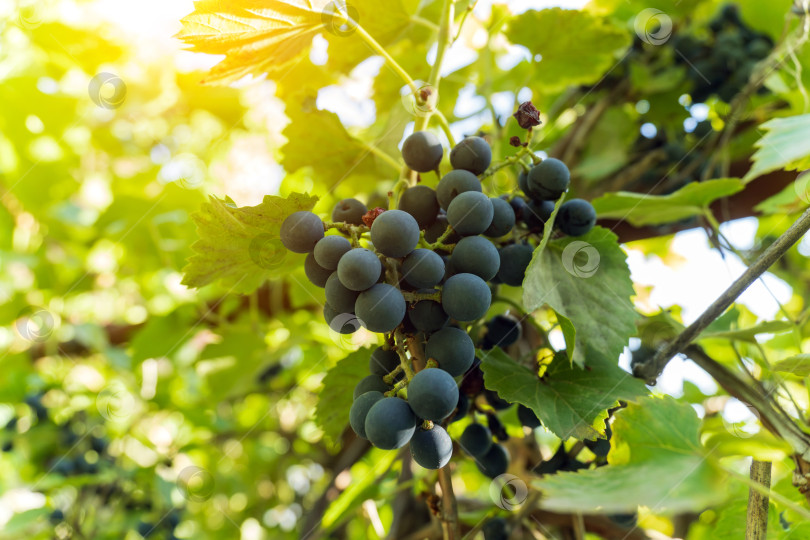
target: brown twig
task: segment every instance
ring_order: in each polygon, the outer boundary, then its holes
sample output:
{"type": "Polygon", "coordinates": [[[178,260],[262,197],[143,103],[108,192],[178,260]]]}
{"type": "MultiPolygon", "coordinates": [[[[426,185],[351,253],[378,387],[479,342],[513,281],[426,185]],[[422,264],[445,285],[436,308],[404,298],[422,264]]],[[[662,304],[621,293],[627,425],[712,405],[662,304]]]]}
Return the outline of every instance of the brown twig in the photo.
{"type": "Polygon", "coordinates": [[[637,365],[634,369],[634,375],[644,379],[649,383],[653,384],[671,358],[688,347],[708,325],[716,319],[755,281],[792,247],[810,228],[810,209],[807,209],[798,220],[769,247],[759,257],[740,277],[736,280],[690,325],[673,340],[659,350],[648,362],[637,365]]]}
{"type": "Polygon", "coordinates": [[[453,491],[450,464],[438,470],[438,481],[442,491],[441,508],[440,518],[442,523],[443,536],[444,540],[460,540],[461,536],[458,518],[456,499],[453,491]]]}

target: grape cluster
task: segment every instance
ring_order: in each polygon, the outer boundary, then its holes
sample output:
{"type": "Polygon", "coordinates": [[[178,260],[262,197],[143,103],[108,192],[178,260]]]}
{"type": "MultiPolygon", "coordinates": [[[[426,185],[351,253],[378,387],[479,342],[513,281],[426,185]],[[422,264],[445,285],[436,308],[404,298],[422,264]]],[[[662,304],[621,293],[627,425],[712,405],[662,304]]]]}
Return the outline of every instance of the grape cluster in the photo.
{"type": "Polygon", "coordinates": [[[689,34],[680,34],[673,37],[672,44],[675,50],[679,52],[675,57],[676,62],[687,65],[687,74],[693,85],[691,96],[695,102],[703,102],[711,96],[716,95],[724,101],[729,102],[739,93],[749,79],[756,63],[769,55],[773,47],[773,42],[767,35],[759,33],[745,25],[740,16],[738,7],[733,3],[724,6],[709,24],[710,36],[703,40],[689,34]]]}
{"type": "MultiPolygon", "coordinates": [[[[285,218],[280,230],[280,241],[292,252],[306,253],[305,271],[309,281],[325,290],[324,318],[334,331],[349,335],[361,327],[384,335],[385,344],[372,352],[368,374],[354,389],[349,421],[356,434],[382,449],[398,449],[409,443],[413,459],[424,468],[437,469],[447,464],[453,454],[453,443],[444,426],[465,417],[471,409],[471,399],[482,393],[493,410],[511,406],[493,393],[471,387],[463,381],[480,379],[481,373],[475,345],[466,328],[487,315],[492,303],[491,286],[502,284],[521,286],[534,249],[529,242],[542,227],[571,183],[568,168],[557,159],[537,160],[521,179],[521,187],[530,202],[517,195],[492,199],[484,193],[481,180],[491,166],[492,152],[484,137],[466,137],[449,151],[451,170],[442,176],[439,168],[445,151],[433,132],[418,131],[405,138],[401,155],[408,168],[419,173],[435,172],[440,178],[435,189],[419,183],[397,191],[396,209],[369,208],[356,199],[344,199],[335,206],[330,223],[311,212],[301,210],[285,218]],[[539,210],[546,213],[544,220],[536,216],[539,210]]],[[[510,457],[503,446],[492,441],[493,435],[501,440],[508,438],[496,415],[485,412],[489,428],[473,423],[467,429],[479,429],[479,449],[469,452],[483,473],[493,477],[505,472],[510,457]]],[[[589,231],[597,218],[590,203],[575,198],[560,205],[556,226],[563,234],[580,235],[589,231]]],[[[489,321],[482,349],[511,345],[520,337],[520,323],[510,316],[498,315],[489,321]]],[[[540,423],[530,410],[534,428],[540,423]]],[[[467,434],[459,443],[466,449],[467,434]]]]}

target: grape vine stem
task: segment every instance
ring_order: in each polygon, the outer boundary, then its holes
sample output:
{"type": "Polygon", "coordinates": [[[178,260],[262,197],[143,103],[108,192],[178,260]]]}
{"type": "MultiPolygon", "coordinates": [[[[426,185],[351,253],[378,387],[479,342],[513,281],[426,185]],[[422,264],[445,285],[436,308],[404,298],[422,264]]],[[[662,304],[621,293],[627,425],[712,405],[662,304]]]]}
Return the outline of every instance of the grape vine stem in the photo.
{"type": "Polygon", "coordinates": [[[634,370],[635,375],[644,379],[649,383],[653,384],[670,359],[687,348],[709,324],[719,317],[744,291],[792,247],[810,228],[810,208],[808,208],[795,223],[758,257],[756,261],[715,300],[699,317],[673,340],[659,350],[650,361],[638,365],[634,370]]]}
{"type": "MultiPolygon", "coordinates": [[[[441,75],[441,68],[446,51],[451,42],[451,26],[453,22],[454,4],[454,0],[444,0],[438,35],[437,54],[430,73],[428,81],[428,87],[437,91],[440,83],[441,75]]],[[[417,118],[414,128],[414,131],[424,130],[427,126],[431,115],[435,114],[439,120],[440,124],[448,137],[451,147],[455,144],[446,119],[439,111],[434,109],[426,114],[417,118]]]]}
{"type": "Polygon", "coordinates": [[[457,509],[457,502],[453,491],[450,465],[449,463],[444,467],[438,470],[438,480],[442,493],[441,512],[442,530],[444,540],[457,540],[461,538],[457,509]]]}

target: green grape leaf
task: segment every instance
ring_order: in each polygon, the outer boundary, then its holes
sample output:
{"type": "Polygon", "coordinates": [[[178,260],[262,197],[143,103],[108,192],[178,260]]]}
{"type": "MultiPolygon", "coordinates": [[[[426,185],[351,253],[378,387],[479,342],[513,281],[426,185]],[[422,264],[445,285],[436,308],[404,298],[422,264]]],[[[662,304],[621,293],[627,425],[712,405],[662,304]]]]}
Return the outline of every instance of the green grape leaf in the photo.
{"type": "Polygon", "coordinates": [[[789,321],[779,320],[763,322],[751,327],[743,329],[737,329],[722,331],[705,331],[698,337],[701,339],[716,338],[743,341],[755,343],[757,335],[767,333],[777,333],[784,332],[793,328],[793,324],[789,321]]]}
{"type": "Polygon", "coordinates": [[[278,238],[280,227],[285,218],[294,212],[313,208],[318,198],[309,195],[294,193],[288,197],[266,196],[260,205],[238,208],[224,200],[212,197],[192,217],[196,224],[199,238],[192,246],[193,253],[184,269],[183,285],[198,288],[218,281],[233,292],[247,294],[259,287],[268,277],[289,271],[288,253],[278,238]]]}
{"type": "Polygon", "coordinates": [[[568,319],[576,329],[577,340],[572,360],[582,367],[598,357],[614,364],[636,329],[635,323],[637,315],[629,299],[634,293],[625,254],[618,244],[616,235],[601,227],[596,227],[585,236],[563,238],[549,242],[545,250],[534,256],[527,270],[523,285],[523,303],[529,312],[545,304],[568,319]]]}
{"type": "MultiPolygon", "coordinates": [[[[282,149],[283,157],[282,164],[287,171],[291,173],[303,167],[311,167],[318,178],[331,183],[324,186],[326,191],[333,189],[338,183],[351,176],[373,173],[376,167],[376,158],[371,147],[348,133],[335,113],[329,111],[317,109],[313,99],[306,99],[304,103],[287,111],[291,121],[282,132],[288,141],[282,149]],[[317,159],[313,159],[313,147],[318,149],[317,159]]],[[[399,169],[389,166],[387,171],[393,175],[398,175],[399,169]]]]}
{"type": "Polygon", "coordinates": [[[810,376],[810,354],[798,354],[774,363],[771,367],[772,370],[783,373],[788,373],[800,377],[806,377],[810,376]]]}
{"type": "Polygon", "coordinates": [[[645,385],[617,366],[601,360],[591,363],[584,369],[570,363],[566,358],[556,355],[542,377],[529,368],[515,361],[498,347],[483,354],[481,364],[487,389],[496,391],[502,398],[510,402],[522,404],[532,409],[545,426],[563,440],[573,436],[579,439],[593,439],[604,433],[603,421],[606,417],[606,410],[616,404],[618,400],[634,400],[647,393],[645,385]]]}
{"type": "Polygon", "coordinates": [[[612,447],[608,456],[609,466],[573,473],[564,472],[542,478],[533,484],[543,492],[542,506],[553,511],[575,511],[601,513],[633,512],[641,505],[649,507],[654,513],[699,510],[720,502],[727,497],[726,476],[706,459],[711,451],[703,447],[699,440],[700,421],[692,408],[669,397],[646,397],[617,412],[613,425],[612,447]]]}
{"type": "Polygon", "coordinates": [[[319,394],[319,398],[315,410],[315,422],[324,432],[327,438],[334,442],[338,441],[341,434],[349,421],[349,412],[353,399],[353,392],[355,387],[360,380],[369,374],[369,361],[372,350],[368,348],[362,348],[350,354],[336,364],[328,371],[323,380],[323,388],[319,394]]]}
{"type": "Polygon", "coordinates": [[[781,169],[794,170],[810,155],[810,114],[772,119],[762,124],[760,128],[767,131],[754,145],[758,148],[752,157],[753,165],[742,181],[748,182],[762,175],[772,171],[781,169]]]}
{"type": "Polygon", "coordinates": [[[540,10],[529,10],[515,17],[509,24],[505,34],[511,42],[528,48],[533,56],[540,55],[541,59],[534,63],[536,69],[535,80],[542,80],[543,92],[549,92],[574,84],[582,84],[594,82],[618,60],[617,53],[628,46],[630,42],[629,34],[605,20],[584,11],[555,8],[540,10]]]}
{"type": "Polygon", "coordinates": [[[702,214],[709,205],[716,200],[741,191],[745,187],[739,179],[730,178],[688,183],[675,192],[667,195],[650,195],[641,193],[623,192],[608,193],[592,201],[599,218],[616,219],[626,221],[636,227],[670,223],[702,214]]]}

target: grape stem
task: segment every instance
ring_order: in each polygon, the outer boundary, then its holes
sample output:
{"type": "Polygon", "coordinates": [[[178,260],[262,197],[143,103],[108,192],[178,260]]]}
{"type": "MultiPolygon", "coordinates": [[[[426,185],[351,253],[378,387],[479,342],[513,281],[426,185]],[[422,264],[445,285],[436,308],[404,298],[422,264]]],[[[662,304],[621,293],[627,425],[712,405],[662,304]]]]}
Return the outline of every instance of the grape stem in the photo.
{"type": "Polygon", "coordinates": [[[434,250],[443,250],[448,252],[452,252],[456,244],[445,244],[444,242],[453,232],[452,226],[448,226],[444,233],[433,243],[427,242],[424,238],[424,232],[422,232],[420,240],[423,246],[429,249],[434,250]]]}
{"type": "Polygon", "coordinates": [[[460,530],[459,526],[456,499],[453,491],[450,465],[449,463],[444,467],[438,470],[438,481],[442,491],[441,506],[441,515],[442,529],[444,540],[456,540],[461,538],[460,530]]]}
{"type": "Polygon", "coordinates": [[[392,384],[397,375],[403,371],[402,365],[398,365],[395,369],[383,377],[383,381],[388,384],[392,384]]]}
{"type": "Polygon", "coordinates": [[[417,96],[419,90],[415,83],[408,73],[390,55],[365,29],[356,22],[347,17],[347,21],[354,25],[360,37],[377,53],[382,56],[399,77],[404,80],[414,95],[417,96]]]}
{"type": "Polygon", "coordinates": [[[532,153],[530,149],[526,146],[519,149],[517,153],[504,159],[502,162],[492,166],[481,175],[480,179],[483,180],[493,175],[498,171],[513,164],[517,163],[526,170],[530,169],[522,160],[523,157],[532,153]]]}
{"type": "Polygon", "coordinates": [[[401,291],[401,293],[407,302],[414,302],[422,300],[431,300],[437,302],[441,302],[441,293],[438,291],[434,293],[421,293],[415,292],[401,291]]]}
{"type": "MultiPolygon", "coordinates": [[[[454,0],[444,0],[438,35],[437,54],[430,73],[428,81],[428,88],[438,92],[441,76],[441,68],[446,51],[451,42],[451,33],[450,28],[453,22],[454,4],[454,0]]],[[[447,136],[451,146],[456,145],[445,117],[435,108],[423,116],[418,117],[415,123],[414,131],[419,131],[424,130],[427,126],[431,115],[435,114],[447,136]]],[[[414,88],[414,94],[418,93],[414,88]]],[[[420,97],[416,95],[417,99],[420,97]]]]}
{"type": "Polygon", "coordinates": [[[409,381],[407,379],[403,379],[394,385],[394,387],[389,391],[384,394],[388,397],[396,396],[399,392],[401,390],[406,387],[409,381]]]}
{"type": "Polygon", "coordinates": [[[411,364],[411,362],[408,358],[405,352],[405,348],[403,336],[401,329],[397,328],[394,333],[397,354],[400,356],[400,365],[405,375],[405,381],[409,381],[413,378],[414,374],[411,364]]]}

